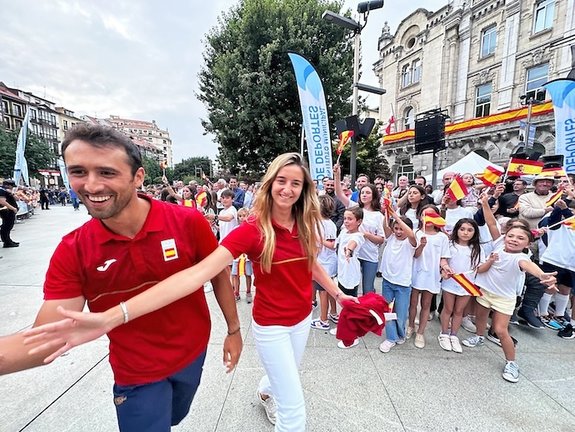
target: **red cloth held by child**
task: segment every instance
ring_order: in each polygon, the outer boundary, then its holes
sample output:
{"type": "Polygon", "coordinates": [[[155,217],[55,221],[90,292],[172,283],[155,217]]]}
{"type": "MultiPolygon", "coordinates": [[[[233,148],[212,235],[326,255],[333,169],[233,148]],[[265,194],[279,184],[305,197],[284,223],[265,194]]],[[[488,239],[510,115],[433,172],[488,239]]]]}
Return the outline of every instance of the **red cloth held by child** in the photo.
{"type": "Polygon", "coordinates": [[[389,311],[388,303],[381,295],[373,293],[370,293],[358,298],[359,304],[352,301],[345,301],[342,303],[343,309],[340,314],[337,329],[336,337],[346,346],[352,345],[355,339],[364,335],[371,331],[379,336],[381,336],[385,323],[384,313],[389,311]],[[380,322],[374,317],[370,310],[374,312],[381,318],[380,322]]]}

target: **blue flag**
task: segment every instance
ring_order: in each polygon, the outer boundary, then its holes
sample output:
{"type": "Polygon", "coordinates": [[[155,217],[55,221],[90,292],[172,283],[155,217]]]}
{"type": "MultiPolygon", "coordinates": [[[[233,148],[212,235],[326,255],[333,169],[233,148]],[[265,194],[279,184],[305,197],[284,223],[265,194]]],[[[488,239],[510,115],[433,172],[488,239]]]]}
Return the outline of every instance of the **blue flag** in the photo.
{"type": "Polygon", "coordinates": [[[300,55],[295,53],[289,53],[296,77],[308,152],[310,171],[313,180],[321,181],[325,177],[333,177],[333,167],[329,123],[324,91],[320,78],[313,66],[304,58],[300,55]]]}
{"type": "Polygon", "coordinates": [[[556,145],[555,154],[564,156],[564,168],[567,173],[575,173],[575,80],[569,79],[556,79],[545,84],[544,86],[551,96],[554,108],[556,132],[556,145]]]}
{"type": "Polygon", "coordinates": [[[24,118],[19,134],[17,142],[16,155],[15,161],[13,178],[17,185],[20,183],[21,177],[26,185],[29,185],[29,178],[28,167],[27,162],[25,158],[25,151],[27,136],[28,129],[30,120],[30,110],[28,109],[24,118]]]}

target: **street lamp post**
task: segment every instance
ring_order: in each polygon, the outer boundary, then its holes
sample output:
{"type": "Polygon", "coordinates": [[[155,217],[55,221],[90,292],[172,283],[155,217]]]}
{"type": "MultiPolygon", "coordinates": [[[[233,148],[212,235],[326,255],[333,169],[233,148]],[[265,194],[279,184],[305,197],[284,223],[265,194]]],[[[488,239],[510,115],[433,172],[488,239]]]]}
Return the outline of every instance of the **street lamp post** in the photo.
{"type": "MultiPolygon", "coordinates": [[[[342,16],[331,11],[325,11],[322,15],[322,19],[354,32],[354,50],[353,73],[352,116],[357,116],[358,112],[359,98],[359,90],[375,93],[380,95],[386,92],[385,90],[365,85],[359,84],[360,40],[361,32],[367,23],[367,18],[370,10],[378,9],[383,7],[384,0],[371,0],[357,4],[357,11],[363,15],[364,19],[364,24],[362,25],[358,22],[350,18],[342,16]]],[[[350,154],[350,172],[352,185],[355,185],[356,173],[357,149],[356,137],[353,136],[351,141],[350,154]]]]}

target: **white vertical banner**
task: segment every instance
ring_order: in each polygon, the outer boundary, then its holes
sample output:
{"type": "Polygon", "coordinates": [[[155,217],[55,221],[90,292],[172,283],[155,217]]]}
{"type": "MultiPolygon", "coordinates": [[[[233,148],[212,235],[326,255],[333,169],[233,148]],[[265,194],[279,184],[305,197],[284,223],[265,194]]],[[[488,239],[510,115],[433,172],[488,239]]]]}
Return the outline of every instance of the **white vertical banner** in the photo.
{"type": "Polygon", "coordinates": [[[28,109],[26,113],[18,136],[16,149],[14,171],[13,176],[17,186],[20,182],[21,177],[26,185],[29,185],[29,178],[28,167],[27,162],[25,158],[25,151],[27,136],[28,129],[30,120],[30,110],[28,109]]]}
{"type": "Polygon", "coordinates": [[[569,79],[556,79],[545,84],[544,86],[551,96],[554,108],[556,132],[555,149],[556,155],[564,155],[564,168],[567,173],[575,173],[575,80],[569,79]]]}
{"type": "Polygon", "coordinates": [[[307,60],[297,53],[288,53],[293,66],[296,78],[308,151],[310,173],[313,179],[320,181],[325,177],[333,177],[333,167],[329,123],[324,91],[320,78],[315,69],[307,60]]]}

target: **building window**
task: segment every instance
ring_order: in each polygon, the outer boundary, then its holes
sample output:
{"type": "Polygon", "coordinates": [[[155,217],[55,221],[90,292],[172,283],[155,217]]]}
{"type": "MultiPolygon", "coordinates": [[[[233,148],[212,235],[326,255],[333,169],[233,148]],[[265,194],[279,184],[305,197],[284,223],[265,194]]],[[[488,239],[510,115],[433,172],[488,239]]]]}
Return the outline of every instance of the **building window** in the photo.
{"type": "Polygon", "coordinates": [[[410,129],[414,129],[415,125],[414,123],[415,121],[415,113],[413,107],[409,107],[405,109],[404,114],[404,130],[410,129]]]}
{"type": "Polygon", "coordinates": [[[545,64],[538,65],[528,69],[527,72],[526,84],[525,93],[527,97],[527,100],[531,99],[539,101],[544,101],[545,99],[546,90],[542,87],[548,80],[548,70],[549,66],[547,63],[545,64]]]}
{"type": "Polygon", "coordinates": [[[9,114],[9,108],[8,101],[6,100],[2,100],[2,109],[4,113],[9,114]]]}
{"type": "Polygon", "coordinates": [[[537,0],[535,7],[533,29],[533,33],[537,33],[544,30],[551,28],[553,23],[554,13],[555,0],[537,0]]]}
{"type": "Polygon", "coordinates": [[[11,130],[11,118],[7,116],[4,116],[3,120],[5,125],[5,127],[7,130],[11,130]]]}
{"type": "Polygon", "coordinates": [[[411,68],[409,64],[407,64],[403,66],[401,73],[401,79],[402,87],[406,87],[410,85],[411,83],[411,68]]]}
{"type": "Polygon", "coordinates": [[[412,162],[408,159],[404,159],[399,163],[398,168],[396,182],[397,184],[397,179],[402,176],[407,176],[409,180],[413,180],[415,177],[414,166],[412,162]]]}
{"type": "Polygon", "coordinates": [[[496,38],[497,34],[496,27],[495,25],[486,29],[482,32],[481,41],[481,58],[489,56],[495,53],[496,43],[496,38]]]}
{"type": "Polygon", "coordinates": [[[481,117],[489,115],[490,111],[491,96],[492,88],[492,83],[487,83],[476,87],[476,92],[475,117],[481,117]]]}
{"type": "Polygon", "coordinates": [[[19,105],[14,103],[13,106],[13,114],[19,117],[21,117],[23,116],[22,111],[22,107],[19,105]]]}
{"type": "Polygon", "coordinates": [[[68,130],[68,122],[67,120],[63,120],[63,129],[64,131],[68,130]]]}
{"type": "Polygon", "coordinates": [[[417,83],[420,81],[421,77],[421,60],[417,59],[413,61],[412,66],[412,81],[413,83],[417,83]]]}
{"type": "Polygon", "coordinates": [[[38,119],[37,118],[37,111],[34,109],[30,108],[30,118],[34,120],[38,119]]]}

